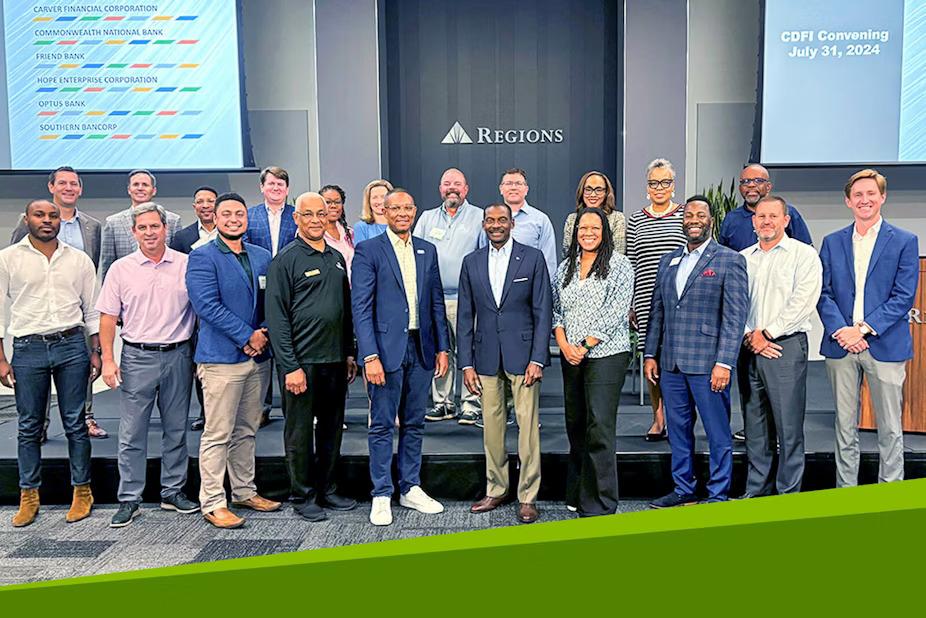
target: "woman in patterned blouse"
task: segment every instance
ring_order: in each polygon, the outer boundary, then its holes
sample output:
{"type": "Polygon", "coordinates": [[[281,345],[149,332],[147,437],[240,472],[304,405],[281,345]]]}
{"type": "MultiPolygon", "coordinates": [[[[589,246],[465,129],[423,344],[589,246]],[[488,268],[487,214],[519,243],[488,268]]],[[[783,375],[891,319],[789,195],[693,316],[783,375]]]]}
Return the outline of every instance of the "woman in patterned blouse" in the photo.
{"type": "MultiPolygon", "coordinates": [[[[647,166],[646,170],[648,206],[630,215],[627,221],[627,255],[634,270],[634,294],[632,304],[631,325],[639,334],[638,351],[642,352],[644,346],[650,309],[658,266],[663,255],[685,244],[686,238],[682,228],[682,208],[672,199],[675,194],[675,171],[670,161],[658,157],[647,166]]],[[[644,437],[648,441],[658,441],[666,439],[667,435],[661,392],[658,385],[648,383],[654,422],[644,437]]]]}
{"type": "Polygon", "coordinates": [[[602,208],[581,208],[577,215],[566,258],[559,266],[553,288],[554,333],[561,352],[564,387],[566,426],[570,447],[567,478],[566,503],[569,510],[577,510],[581,516],[604,515],[616,512],[618,501],[616,461],[616,417],[620,396],[631,355],[630,331],[628,318],[632,293],[633,272],[629,260],[615,249],[607,215],[602,208]]]}
{"type": "MultiPolygon", "coordinates": [[[[576,212],[583,208],[599,208],[605,211],[610,227],[614,250],[622,254],[626,252],[625,236],[625,222],[624,215],[616,209],[614,192],[611,184],[606,175],[597,171],[590,171],[583,175],[579,182],[576,193],[576,212]]],[[[569,242],[572,237],[577,214],[572,212],[566,219],[563,238],[563,255],[569,251],[569,242]]]]}

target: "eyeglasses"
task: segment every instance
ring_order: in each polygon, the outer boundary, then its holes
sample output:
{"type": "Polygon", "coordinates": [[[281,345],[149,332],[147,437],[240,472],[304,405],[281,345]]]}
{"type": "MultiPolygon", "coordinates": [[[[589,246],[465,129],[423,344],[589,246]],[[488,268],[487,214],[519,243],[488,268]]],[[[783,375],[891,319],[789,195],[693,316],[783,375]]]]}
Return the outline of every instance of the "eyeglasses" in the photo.
{"type": "Polygon", "coordinates": [[[587,186],[583,188],[583,193],[587,195],[604,195],[607,191],[606,187],[589,187],[587,186]]]}
{"type": "Polygon", "coordinates": [[[337,200],[325,200],[325,204],[329,206],[339,206],[343,205],[343,201],[339,199],[337,200]]]}
{"type": "Polygon", "coordinates": [[[744,178],[739,181],[739,186],[760,186],[765,184],[769,182],[769,179],[759,178],[744,178]]]}
{"type": "Polygon", "coordinates": [[[506,181],[501,183],[502,186],[507,187],[514,187],[518,188],[526,186],[526,183],[522,181],[506,181]]]}
{"type": "Polygon", "coordinates": [[[399,213],[410,214],[415,211],[415,205],[400,205],[386,206],[385,209],[393,213],[399,213]]]}
{"type": "Polygon", "coordinates": [[[660,181],[658,180],[651,180],[647,181],[647,186],[651,189],[668,189],[674,183],[674,179],[665,179],[660,181]]]}
{"type": "Polygon", "coordinates": [[[326,218],[326,212],[302,212],[296,211],[295,214],[303,218],[308,219],[322,219],[322,220],[326,218]]]}

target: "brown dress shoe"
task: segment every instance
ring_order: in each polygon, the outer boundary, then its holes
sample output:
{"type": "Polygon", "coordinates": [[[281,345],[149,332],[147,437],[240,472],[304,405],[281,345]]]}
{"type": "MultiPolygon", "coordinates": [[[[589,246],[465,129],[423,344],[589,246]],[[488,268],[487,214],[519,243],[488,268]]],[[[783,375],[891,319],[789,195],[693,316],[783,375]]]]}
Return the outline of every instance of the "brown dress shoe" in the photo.
{"type": "Polygon", "coordinates": [[[220,508],[203,515],[206,521],[218,528],[227,529],[232,529],[241,527],[245,523],[244,519],[236,515],[227,508],[220,508]]]}
{"type": "Polygon", "coordinates": [[[518,512],[518,522],[527,524],[534,523],[539,517],[539,512],[536,506],[531,503],[521,503],[518,512]]]}
{"type": "Polygon", "coordinates": [[[66,523],[73,523],[81,520],[89,516],[94,502],[89,483],[88,484],[74,486],[72,504],[66,516],[66,523]]]}
{"type": "Polygon", "coordinates": [[[473,504],[470,509],[471,513],[482,513],[491,511],[501,506],[506,498],[505,496],[497,497],[486,496],[478,502],[473,504]]]}
{"type": "Polygon", "coordinates": [[[236,506],[243,507],[262,512],[271,512],[280,509],[281,503],[266,499],[256,494],[254,496],[244,501],[232,503],[236,506]]]}
{"type": "Polygon", "coordinates": [[[17,512],[12,519],[12,523],[13,527],[23,527],[33,523],[37,515],[39,508],[39,490],[36,488],[21,489],[21,496],[19,508],[17,512]]]}

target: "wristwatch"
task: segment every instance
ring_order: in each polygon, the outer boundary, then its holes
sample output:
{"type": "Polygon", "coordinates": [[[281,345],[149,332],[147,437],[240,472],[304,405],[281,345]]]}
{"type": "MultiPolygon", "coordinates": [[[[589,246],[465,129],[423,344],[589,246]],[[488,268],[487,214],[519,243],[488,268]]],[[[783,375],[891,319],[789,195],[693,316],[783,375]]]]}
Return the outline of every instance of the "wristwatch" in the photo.
{"type": "Polygon", "coordinates": [[[873,333],[873,332],[870,326],[863,322],[861,322],[857,325],[860,332],[864,337],[873,333]]]}
{"type": "Polygon", "coordinates": [[[581,344],[586,350],[590,351],[596,346],[589,345],[587,341],[588,340],[583,340],[581,344]]]}
{"type": "Polygon", "coordinates": [[[102,352],[102,348],[98,346],[91,349],[91,352],[97,354],[101,354],[102,352]]]}

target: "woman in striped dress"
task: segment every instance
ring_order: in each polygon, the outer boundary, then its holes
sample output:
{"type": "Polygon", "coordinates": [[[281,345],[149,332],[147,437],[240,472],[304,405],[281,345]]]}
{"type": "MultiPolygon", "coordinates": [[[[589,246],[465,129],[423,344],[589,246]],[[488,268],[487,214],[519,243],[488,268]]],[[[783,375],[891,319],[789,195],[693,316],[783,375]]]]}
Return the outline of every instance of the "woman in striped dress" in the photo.
{"type": "MultiPolygon", "coordinates": [[[[639,334],[638,350],[643,351],[651,303],[659,261],[663,255],[683,245],[686,239],[682,227],[682,207],[673,201],[675,184],[675,171],[670,161],[658,157],[646,167],[648,206],[628,216],[626,233],[627,253],[634,270],[634,291],[631,307],[630,323],[639,334]]],[[[667,435],[660,386],[648,383],[654,418],[652,425],[644,437],[648,441],[665,440],[667,435]]]]}

